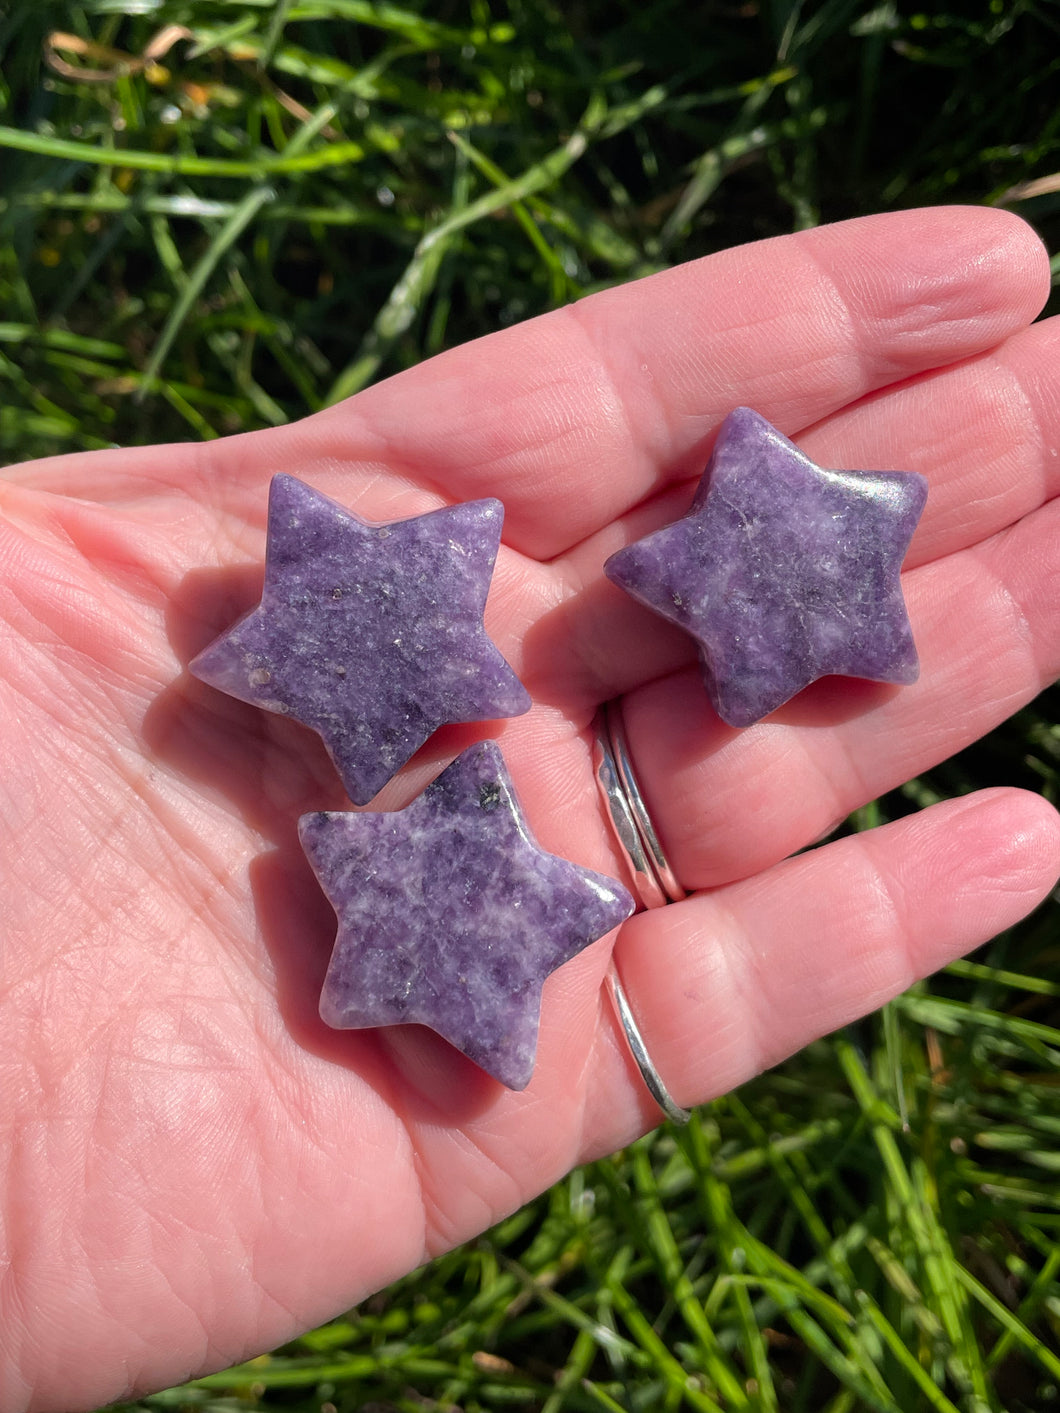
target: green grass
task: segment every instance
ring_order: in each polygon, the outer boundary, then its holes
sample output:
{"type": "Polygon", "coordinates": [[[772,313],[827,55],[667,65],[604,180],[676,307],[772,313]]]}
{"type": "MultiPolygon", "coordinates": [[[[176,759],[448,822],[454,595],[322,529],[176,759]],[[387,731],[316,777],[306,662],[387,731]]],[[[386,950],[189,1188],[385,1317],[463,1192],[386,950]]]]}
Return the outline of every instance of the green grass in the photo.
{"type": "MultiPolygon", "coordinates": [[[[0,447],[9,460],[117,443],[211,437],[295,419],[444,347],[693,255],[824,220],[931,201],[1007,201],[1033,218],[1054,251],[1060,247],[1060,193],[1020,200],[1012,189],[1060,170],[1060,11],[1055,2],[686,4],[677,0],[386,4],[362,0],[13,3],[0,16],[0,447]],[[182,36],[143,59],[153,37],[172,24],[182,36]]],[[[1056,905],[853,1028],[627,1152],[580,1171],[491,1233],[282,1351],[137,1406],[216,1409],[711,1410],[852,1413],[873,1409],[1045,1410],[1060,1401],[1060,934],[1056,905]]],[[[1054,692],[960,757],[858,815],[861,828],[943,797],[1000,781],[1060,793],[1060,741],[1054,692]]]]}
{"type": "MultiPolygon", "coordinates": [[[[562,10],[541,0],[401,7],[358,0],[310,0],[310,4],[93,2],[75,8],[16,0],[0,20],[3,78],[0,90],[0,397],[0,449],[10,458],[122,442],[212,436],[297,418],[440,348],[687,256],[823,219],[937,200],[987,200],[1060,167],[1060,11],[1051,0],[1033,6],[1005,1],[932,10],[831,0],[818,4],[583,3],[562,10]],[[145,63],[150,40],[171,25],[171,41],[145,63]],[[56,27],[73,37],[48,44],[56,27]]],[[[1047,194],[1026,205],[1054,232],[1060,197],[1047,194]]]]}

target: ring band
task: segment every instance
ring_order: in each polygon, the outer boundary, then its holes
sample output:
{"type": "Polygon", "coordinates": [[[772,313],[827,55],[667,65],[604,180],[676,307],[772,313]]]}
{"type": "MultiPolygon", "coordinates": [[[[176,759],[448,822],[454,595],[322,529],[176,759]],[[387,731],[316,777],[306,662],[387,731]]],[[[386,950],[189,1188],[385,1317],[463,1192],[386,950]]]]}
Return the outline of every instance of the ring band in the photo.
{"type": "MultiPolygon", "coordinates": [[[[594,772],[609,821],[629,866],[637,893],[646,910],[682,900],[686,895],[667,860],[647,810],[633,768],[619,700],[612,700],[601,707],[594,723],[594,772]]],[[[609,994],[636,1064],[649,1093],[668,1119],[679,1124],[687,1123],[691,1114],[673,1100],[652,1061],[613,960],[607,978],[609,994]]]]}
{"type": "MultiPolygon", "coordinates": [[[[624,730],[620,728],[621,752],[617,751],[611,722],[621,720],[617,702],[611,702],[602,706],[594,724],[594,771],[609,821],[631,873],[636,893],[646,910],[664,905],[669,902],[638,821],[634,798],[626,783],[632,778],[624,730]],[[619,754],[625,758],[626,768],[624,772],[619,763],[619,754]]],[[[646,818],[642,797],[637,789],[635,798],[641,814],[646,818]]]]}
{"type": "Polygon", "coordinates": [[[623,796],[627,802],[641,845],[641,851],[653,873],[655,893],[661,895],[660,901],[652,902],[641,895],[647,908],[681,900],[687,896],[666,857],[653,825],[638,784],[632,764],[620,701],[612,700],[602,708],[604,723],[610,746],[610,755],[616,769],[623,796]]]}

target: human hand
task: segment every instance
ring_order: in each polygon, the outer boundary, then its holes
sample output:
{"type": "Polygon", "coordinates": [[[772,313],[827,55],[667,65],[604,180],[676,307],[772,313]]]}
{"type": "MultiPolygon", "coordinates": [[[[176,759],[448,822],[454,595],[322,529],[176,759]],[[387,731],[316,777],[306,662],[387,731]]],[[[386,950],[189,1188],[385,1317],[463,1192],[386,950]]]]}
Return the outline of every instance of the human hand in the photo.
{"type": "MultiPolygon", "coordinates": [[[[503,1091],[428,1031],[330,1032],[315,1015],[335,922],[296,843],[299,814],[345,803],[320,741],[298,726],[219,695],[188,676],[186,662],[258,596],[268,479],[291,471],[369,520],[390,520],[487,494],[504,500],[507,520],[486,625],[536,701],[499,733],[530,823],[545,848],[603,872],[621,873],[592,779],[589,725],[598,704],[618,695],[647,802],[689,899],[635,916],[618,934],[619,967],[656,1064],[678,1102],[706,1101],[861,1013],[1015,921],[1045,895],[1060,870],[1060,824],[1044,801],[1016,790],[992,790],[791,858],[851,810],[977,738],[1060,671],[1060,326],[1030,324],[1047,291],[1047,264],[1031,231],[1000,211],[948,209],[876,217],[722,253],[453,351],[298,425],[210,444],[93,453],[15,467],[0,482],[0,682],[4,728],[0,814],[7,924],[0,974],[2,1132],[0,1406],[69,1412],[177,1381],[280,1343],[492,1223],[582,1161],[620,1146],[658,1120],[601,988],[611,941],[587,949],[546,984],[536,1074],[525,1093],[503,1091]],[[823,681],[757,727],[735,732],[711,715],[689,644],[602,578],[611,551],[682,513],[719,421],[737,403],[754,406],[823,465],[921,470],[932,485],[904,585],[924,671],[915,688],[823,681]]],[[[475,731],[443,730],[374,805],[394,809],[411,799],[475,731]]]]}

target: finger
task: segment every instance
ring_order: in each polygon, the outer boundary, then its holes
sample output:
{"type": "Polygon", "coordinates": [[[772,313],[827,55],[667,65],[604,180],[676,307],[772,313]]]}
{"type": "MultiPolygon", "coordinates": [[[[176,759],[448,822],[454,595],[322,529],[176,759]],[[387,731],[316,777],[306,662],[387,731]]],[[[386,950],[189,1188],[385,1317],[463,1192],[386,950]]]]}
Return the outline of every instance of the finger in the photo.
{"type": "MultiPolygon", "coordinates": [[[[826,846],[779,865],[762,876],[633,917],[622,929],[616,951],[618,966],[654,1063],[679,1103],[694,1104],[725,1092],[831,1030],[875,1009],[914,982],[1016,922],[1046,896],[1060,872],[1060,816],[1038,796],[1016,790],[991,790],[933,807],[916,816],[826,846]]],[[[642,1092],[620,1037],[610,1033],[606,1056],[622,1087],[642,1092]]],[[[599,1111],[596,1117],[611,1143],[615,1122],[599,1111]]],[[[604,1080],[601,1094],[614,1107],[614,1087],[604,1080]]]]}
{"type": "Polygon", "coordinates": [[[687,887],[708,887],[755,872],[822,836],[853,809],[942,760],[1004,720],[1060,674],[1060,508],[1056,501],[985,543],[905,575],[907,597],[923,670],[917,685],[896,689],[839,678],[824,679],[757,726],[739,732],[722,724],[711,710],[696,668],[657,681],[624,697],[624,719],[646,804],[675,869],[687,887]]]}
{"type": "Polygon", "coordinates": [[[799,436],[799,444],[819,465],[919,471],[929,480],[929,501],[904,563],[907,569],[969,546],[1015,522],[1058,494],[1060,483],[1060,318],[1032,325],[983,355],[894,388],[845,410],[799,436]]]}
{"type": "MultiPolygon", "coordinates": [[[[1021,331],[996,349],[924,377],[898,385],[842,411],[797,436],[798,445],[822,466],[917,470],[930,481],[928,503],[904,564],[907,569],[968,547],[1024,517],[1060,492],[1060,319],[1054,318],[1021,331]]],[[[523,670],[537,693],[551,699],[565,692],[569,701],[605,699],[693,660],[691,640],[600,580],[600,567],[611,553],[683,515],[688,507],[696,479],[674,488],[588,539],[554,564],[565,606],[547,636],[547,651],[537,652],[531,641],[523,670]]]]}
{"type": "Polygon", "coordinates": [[[734,404],[748,402],[784,428],[804,426],[879,386],[991,345],[1032,318],[1047,293],[1046,264],[1025,227],[994,212],[950,209],[868,218],[728,251],[590,299],[481,344],[454,350],[423,375],[419,369],[374,389],[335,418],[345,428],[350,414],[385,435],[390,462],[402,466],[428,464],[447,490],[476,496],[492,485],[508,506],[508,542],[536,557],[550,558],[647,496],[701,455],[705,438],[734,404]],[[504,374],[484,373],[484,360],[504,374]]]}
{"type": "MultiPolygon", "coordinates": [[[[701,1102],[751,1077],[807,1042],[879,1005],[911,982],[1016,921],[1045,896],[1060,870],[1060,819],[1039,797],[1004,789],[940,805],[918,816],[787,861],[763,876],[633,917],[619,932],[615,955],[653,1061],[679,1103],[701,1102]]],[[[421,1071],[405,1078],[421,1095],[405,1119],[417,1148],[430,1255],[450,1247],[515,1208],[576,1163],[619,1147],[660,1118],[634,1066],[625,1038],[601,992],[608,947],[603,941],[562,968],[546,983],[537,1064],[530,1087],[464,1113],[458,1126],[440,1119],[460,1098],[421,1071]]]]}
{"type": "MultiPolygon", "coordinates": [[[[507,506],[506,540],[527,554],[551,559],[673,479],[691,474],[717,424],[734,405],[748,402],[783,429],[795,431],[886,384],[988,348],[1033,319],[1048,291],[1048,263],[1031,229],[1010,214],[986,208],[942,208],[874,216],[727,251],[615,290],[445,354],[298,425],[208,445],[192,460],[180,450],[137,452],[107,464],[107,478],[125,496],[143,479],[158,486],[180,484],[238,514],[260,515],[263,483],[278,468],[294,472],[355,508],[385,519],[393,485],[427,486],[447,501],[499,494],[507,506]]],[[[36,483],[77,495],[89,483],[78,468],[44,462],[36,483]]]]}

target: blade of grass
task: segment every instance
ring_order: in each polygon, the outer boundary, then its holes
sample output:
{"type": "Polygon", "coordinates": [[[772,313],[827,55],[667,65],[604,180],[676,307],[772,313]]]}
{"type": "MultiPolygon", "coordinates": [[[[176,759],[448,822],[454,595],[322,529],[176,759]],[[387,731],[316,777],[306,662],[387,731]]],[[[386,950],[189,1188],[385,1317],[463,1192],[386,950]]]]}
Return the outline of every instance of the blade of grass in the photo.
{"type": "Polygon", "coordinates": [[[776,140],[775,129],[769,127],[755,128],[757,118],[775,88],[792,81],[797,71],[789,66],[776,70],[747,95],[734,126],[736,130],[720,144],[710,148],[697,160],[691,177],[676,206],[660,232],[658,245],[664,251],[686,232],[692,220],[721,184],[727,168],[738,159],[764,147],[776,140]]]}
{"type": "Polygon", "coordinates": [[[946,1396],[916,1360],[904,1342],[876,1304],[866,1292],[860,1290],[857,1297],[859,1304],[873,1326],[881,1336],[894,1357],[910,1376],[925,1399],[927,1405],[941,1413],[962,1413],[946,1396]]]}
{"type": "Polygon", "coordinates": [[[583,1311],[552,1289],[549,1284],[537,1279],[516,1261],[506,1258],[503,1263],[505,1269],[513,1273],[524,1291],[559,1315],[582,1334],[589,1336],[597,1347],[607,1349],[634,1361],[647,1362],[642,1350],[635,1344],[617,1335],[593,1316],[583,1311]]]}
{"type": "MultiPolygon", "coordinates": [[[[608,1288],[616,1310],[622,1318],[634,1339],[648,1355],[671,1391],[701,1413],[725,1413],[723,1406],[696,1386],[695,1377],[686,1371],[654,1329],[637,1302],[616,1274],[610,1278],[608,1288]]],[[[746,1399],[741,1392],[741,1407],[746,1407],[746,1399]]]]}
{"type": "MultiPolygon", "coordinates": [[[[718,1238],[720,1255],[725,1271],[737,1274],[743,1264],[742,1232],[735,1221],[730,1190],[716,1175],[711,1160],[708,1130],[697,1113],[693,1113],[692,1119],[676,1140],[688,1154],[699,1182],[705,1203],[707,1217],[718,1238]]],[[[741,1282],[731,1286],[742,1333],[741,1347],[755,1382],[758,1405],[766,1413],[773,1413],[779,1407],[763,1333],[755,1317],[748,1291],[741,1282]]]]}
{"type": "Polygon", "coordinates": [[[766,1276],[726,1277],[732,1280],[742,1279],[750,1286],[757,1286],[770,1295],[776,1307],[796,1334],[838,1381],[847,1388],[868,1407],[880,1413],[909,1413],[892,1398],[877,1369],[858,1362],[839,1350],[822,1327],[801,1303],[802,1298],[785,1281],[766,1276]]]}
{"type": "Polygon", "coordinates": [[[273,198],[274,193],[271,187],[261,186],[249,191],[225,223],[221,226],[187,278],[169,314],[145,368],[137,397],[141,400],[153,385],[168,352],[201,292],[222,257],[250,224],[261,207],[273,198]]]}
{"type": "Polygon", "coordinates": [[[421,250],[425,253],[434,244],[447,239],[458,231],[552,184],[585,153],[590,140],[588,132],[579,128],[567,141],[518,177],[484,195],[461,211],[455,212],[426,235],[421,243],[421,250]]]}
{"type": "Polygon", "coordinates": [[[426,236],[418,244],[412,258],[373,321],[354,360],[343,369],[324,396],[323,405],[330,406],[357,392],[371,381],[393,344],[409,329],[437,281],[443,260],[455,235],[454,229],[445,240],[434,240],[426,236]]]}
{"type": "Polygon", "coordinates": [[[260,70],[265,71],[270,65],[286,24],[291,14],[293,0],[277,0],[273,6],[268,28],[262,49],[257,59],[260,70]]]}
{"type": "Polygon", "coordinates": [[[992,1371],[1004,1360],[1014,1345],[1019,1342],[1018,1332],[1027,1329],[1027,1320],[1039,1312],[1060,1268],[1060,1246],[1051,1244],[1044,1263],[1013,1316],[1015,1327],[1002,1322],[1004,1329],[986,1358],[986,1367],[992,1371]]]}
{"type": "MultiPolygon", "coordinates": [[[[526,201],[516,199],[511,206],[512,213],[542,261],[549,275],[552,305],[559,305],[575,292],[560,259],[547,241],[533,217],[526,201]]],[[[511,180],[506,173],[457,132],[449,131],[448,138],[478,171],[499,190],[510,189],[511,180]]]]}
{"type": "Polygon", "coordinates": [[[954,1271],[957,1280],[971,1295],[1011,1337],[1013,1341],[1027,1351],[1052,1378],[1060,1378],[1060,1358],[1039,1339],[999,1300],[966,1269],[955,1262],[954,1271]]]}
{"type": "Polygon", "coordinates": [[[896,1247],[909,1247],[909,1260],[914,1254],[923,1271],[925,1283],[940,1317],[952,1350],[948,1362],[952,1375],[964,1386],[963,1391],[988,1408],[987,1380],[974,1330],[971,1326],[965,1301],[959,1298],[954,1280],[956,1261],[939,1220],[924,1163],[915,1158],[907,1168],[893,1132],[900,1126],[897,1116],[879,1097],[852,1043],[844,1036],[837,1036],[834,1041],[843,1071],[870,1124],[872,1134],[889,1180],[897,1214],[903,1223],[905,1240],[896,1247]]]}
{"type": "Polygon", "coordinates": [[[162,380],[157,384],[158,390],[169,404],[188,424],[201,440],[214,440],[220,435],[207,420],[181,393],[173,384],[166,380],[162,380]]]}
{"type": "Polygon", "coordinates": [[[970,1026],[1002,1036],[1008,1036],[1031,1047],[1035,1056],[1060,1067],[1060,1028],[989,1010],[960,1000],[935,996],[917,996],[906,993],[893,1003],[915,1020],[954,1034],[970,1026]]]}
{"type": "MultiPolygon", "coordinates": [[[[101,213],[123,212],[135,209],[145,214],[220,220],[230,217],[239,203],[208,199],[189,194],[136,197],[112,190],[88,194],[68,193],[21,193],[11,198],[0,198],[0,214],[11,209],[77,211],[101,213]]],[[[368,226],[390,231],[396,229],[415,234],[417,228],[413,218],[399,213],[382,214],[367,207],[355,207],[337,202],[328,207],[294,204],[278,200],[259,212],[259,220],[273,222],[296,222],[326,226],[368,226]]]]}
{"type": "Polygon", "coordinates": [[[364,147],[354,142],[336,143],[309,153],[292,155],[263,152],[252,160],[219,158],[97,146],[0,125],[0,147],[42,156],[94,165],[177,175],[259,180],[267,176],[313,172],[360,162],[366,155],[364,147]]]}
{"type": "Polygon", "coordinates": [[[1000,987],[1013,988],[1047,996],[1060,996],[1060,983],[1044,977],[1032,976],[990,966],[966,959],[959,959],[947,965],[947,974],[993,982],[1000,987]]]}
{"type": "Polygon", "coordinates": [[[727,1360],[689,1278],[658,1185],[654,1169],[645,1147],[637,1146],[632,1151],[632,1170],[639,1200],[635,1208],[645,1231],[649,1248],[658,1264],[661,1276],[685,1324],[694,1337],[702,1353],[703,1366],[717,1389],[721,1399],[731,1408],[747,1408],[747,1398],[738,1372],[727,1360]]]}
{"type": "Polygon", "coordinates": [[[403,9],[393,4],[377,3],[373,0],[305,0],[291,11],[291,20],[317,19],[333,16],[399,35],[427,50],[457,45],[486,42],[490,37],[484,29],[464,30],[433,21],[413,11],[403,9]]]}

